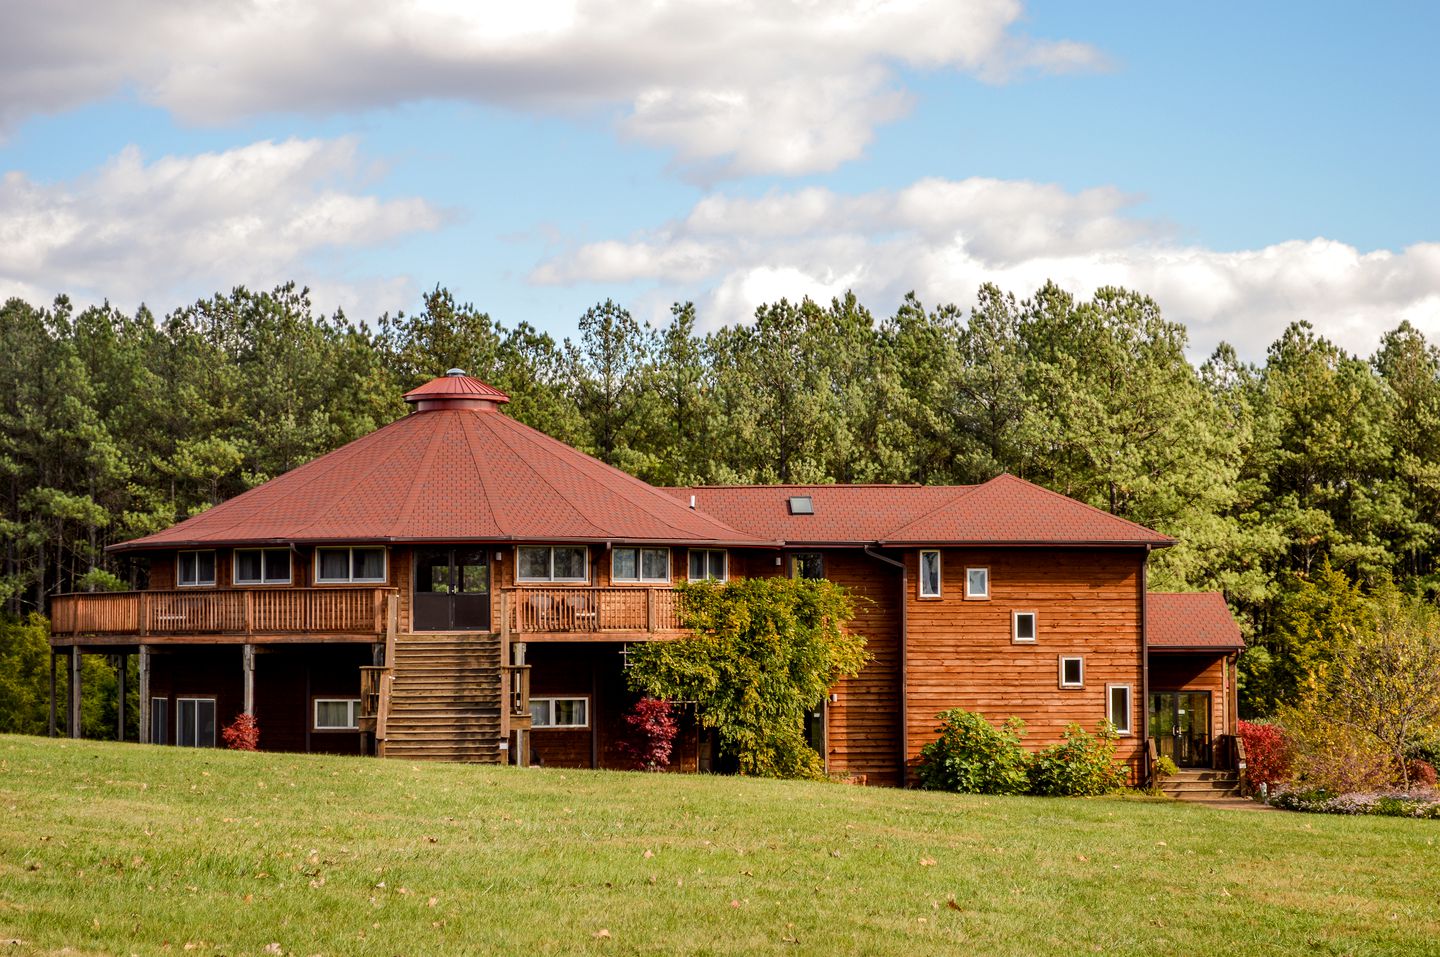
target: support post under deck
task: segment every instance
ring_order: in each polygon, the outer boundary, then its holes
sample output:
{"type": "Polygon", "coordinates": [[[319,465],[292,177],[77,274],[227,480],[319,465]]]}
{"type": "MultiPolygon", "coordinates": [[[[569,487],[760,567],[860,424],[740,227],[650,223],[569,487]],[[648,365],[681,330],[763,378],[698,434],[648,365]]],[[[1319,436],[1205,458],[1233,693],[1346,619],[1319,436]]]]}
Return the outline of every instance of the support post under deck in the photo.
{"type": "Polygon", "coordinates": [[[128,654],[121,653],[116,657],[117,677],[117,741],[123,742],[125,738],[126,704],[127,690],[126,686],[128,667],[128,654]]]}
{"type": "Polygon", "coordinates": [[[79,644],[71,646],[71,667],[69,697],[69,736],[73,739],[81,738],[81,728],[82,720],[81,709],[82,689],[81,684],[82,680],[81,675],[82,656],[79,644]]]}
{"type": "Polygon", "coordinates": [[[242,650],[243,690],[243,712],[254,717],[254,683],[255,661],[255,646],[251,643],[245,643],[242,650]]]}
{"type": "Polygon", "coordinates": [[[140,743],[151,743],[151,708],[150,683],[151,655],[148,645],[140,644],[138,655],[139,689],[139,720],[138,735],[140,743]]]}

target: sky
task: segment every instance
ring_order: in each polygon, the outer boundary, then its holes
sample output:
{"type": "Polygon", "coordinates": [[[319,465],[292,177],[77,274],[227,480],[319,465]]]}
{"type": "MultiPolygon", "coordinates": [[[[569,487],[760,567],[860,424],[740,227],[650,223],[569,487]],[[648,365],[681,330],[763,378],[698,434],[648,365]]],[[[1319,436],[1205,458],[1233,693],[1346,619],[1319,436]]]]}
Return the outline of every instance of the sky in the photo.
{"type": "Polygon", "coordinates": [[[702,328],[747,321],[761,302],[856,293],[877,317],[891,314],[909,290],[927,304],[971,305],[982,282],[1026,296],[1049,278],[1083,297],[1108,284],[1150,293],[1170,318],[1186,323],[1197,360],[1224,340],[1254,361],[1291,321],[1303,320],[1360,355],[1405,319],[1440,341],[1440,63],[1431,48],[1440,31],[1440,5],[1428,3],[1168,3],[992,0],[528,0],[524,4],[420,0],[0,0],[0,295],[167,310],[237,284],[264,289],[289,280],[311,287],[317,307],[363,320],[420,307],[422,293],[441,284],[510,327],[524,321],[563,338],[588,306],[610,297],[658,325],[676,301],[694,301],[702,328]]]}

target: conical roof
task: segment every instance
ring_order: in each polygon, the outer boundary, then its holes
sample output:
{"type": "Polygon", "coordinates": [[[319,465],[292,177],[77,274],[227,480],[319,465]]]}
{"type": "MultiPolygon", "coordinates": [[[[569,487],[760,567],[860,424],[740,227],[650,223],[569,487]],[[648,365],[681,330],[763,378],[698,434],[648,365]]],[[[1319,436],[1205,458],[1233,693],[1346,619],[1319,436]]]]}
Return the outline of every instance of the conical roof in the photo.
{"type": "Polygon", "coordinates": [[[406,394],[417,410],[376,431],[161,532],[114,546],[118,550],[277,542],[531,541],[622,542],[716,545],[768,544],[692,509],[670,495],[498,412],[506,394],[466,375],[446,375],[406,394]]]}

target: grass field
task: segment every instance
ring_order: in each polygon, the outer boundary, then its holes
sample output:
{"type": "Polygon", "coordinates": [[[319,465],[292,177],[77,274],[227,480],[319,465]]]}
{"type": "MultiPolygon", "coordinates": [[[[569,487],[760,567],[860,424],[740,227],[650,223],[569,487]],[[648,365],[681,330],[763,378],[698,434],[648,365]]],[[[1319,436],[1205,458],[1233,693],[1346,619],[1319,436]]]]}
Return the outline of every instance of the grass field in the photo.
{"type": "Polygon", "coordinates": [[[1440,822],[1224,811],[1145,800],[986,799],[855,787],[690,776],[422,765],[374,760],[200,751],[0,736],[0,954],[375,954],[1082,954],[1440,954],[1440,822]]]}

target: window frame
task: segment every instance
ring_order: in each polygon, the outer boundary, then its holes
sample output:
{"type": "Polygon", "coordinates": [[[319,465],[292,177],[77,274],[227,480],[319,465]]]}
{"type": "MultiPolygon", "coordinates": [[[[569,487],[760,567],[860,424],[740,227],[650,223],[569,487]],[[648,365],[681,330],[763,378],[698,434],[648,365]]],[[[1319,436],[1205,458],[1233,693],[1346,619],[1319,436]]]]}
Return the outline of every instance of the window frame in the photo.
{"type": "Polygon", "coordinates": [[[991,596],[990,566],[966,566],[964,581],[964,600],[990,600],[991,596]],[[971,573],[976,571],[983,571],[985,575],[985,591],[981,593],[972,592],[971,585],[971,573]]]}
{"type": "Polygon", "coordinates": [[[517,583],[540,583],[582,585],[588,585],[591,580],[592,570],[591,566],[590,549],[587,545],[580,544],[564,545],[519,545],[515,546],[515,574],[517,583]],[[584,555],[584,568],[582,576],[577,578],[555,578],[554,552],[556,548],[577,548],[582,550],[584,555]],[[527,549],[547,550],[549,554],[548,566],[550,570],[549,577],[541,578],[521,576],[521,552],[527,549]]]}
{"type": "Polygon", "coordinates": [[[1031,610],[1015,610],[1011,612],[1012,624],[1012,644],[1036,644],[1038,640],[1038,612],[1031,610]],[[1031,620],[1031,637],[1027,638],[1020,637],[1019,622],[1021,616],[1029,616],[1031,620]]]}
{"type": "Polygon", "coordinates": [[[787,562],[790,579],[802,579],[795,559],[802,555],[813,555],[818,557],[820,566],[820,575],[818,579],[805,579],[809,580],[825,580],[827,572],[825,554],[823,550],[811,549],[802,549],[787,552],[787,562]]]}
{"type": "Polygon", "coordinates": [[[386,546],[315,546],[313,560],[313,581],[318,585],[381,584],[388,584],[390,579],[389,550],[386,546]],[[382,576],[378,578],[355,578],[355,550],[378,550],[382,553],[382,576]],[[328,578],[323,576],[322,552],[347,552],[347,565],[349,578],[328,578]]]}
{"type": "Polygon", "coordinates": [[[233,585],[261,586],[272,585],[291,585],[294,577],[294,563],[292,550],[287,547],[256,547],[254,548],[237,548],[232,551],[232,577],[231,581],[233,585]],[[239,574],[239,558],[241,554],[252,552],[260,554],[260,579],[242,579],[239,574]],[[286,557],[287,572],[283,579],[266,577],[265,562],[265,554],[271,552],[283,552],[286,557]]]}
{"type": "Polygon", "coordinates": [[[359,719],[361,698],[357,697],[318,697],[312,697],[311,714],[311,730],[318,733],[341,732],[353,732],[359,730],[359,719]],[[322,702],[328,704],[341,703],[349,704],[349,713],[352,724],[344,726],[323,725],[319,724],[319,706],[322,702]]]}
{"type": "Polygon", "coordinates": [[[592,720],[590,699],[589,695],[557,694],[551,695],[532,695],[529,700],[532,710],[532,730],[590,730],[592,720]],[[583,702],[585,723],[577,724],[554,724],[555,704],[560,701],[571,702],[583,702]],[[549,716],[549,724],[533,723],[533,707],[538,702],[543,702],[547,704],[549,716]]]}
{"type": "Polygon", "coordinates": [[[943,562],[942,549],[922,549],[918,551],[917,568],[917,597],[921,599],[938,599],[943,597],[943,562]],[[936,558],[936,590],[932,592],[926,592],[925,557],[933,554],[936,558]]]}
{"type": "MultiPolygon", "coordinates": [[[[648,546],[627,545],[623,546],[611,546],[611,565],[610,574],[612,583],[634,585],[657,584],[669,584],[672,579],[672,565],[673,557],[669,546],[648,546]],[[650,578],[644,576],[644,555],[646,551],[655,552],[663,551],[665,555],[665,578],[650,578]],[[621,578],[616,575],[616,558],[621,550],[636,552],[636,578],[621,578]]],[[[552,553],[552,572],[553,570],[553,551],[552,553]]]]}
{"type": "Polygon", "coordinates": [[[207,747],[212,748],[218,747],[219,724],[218,699],[213,695],[180,695],[175,697],[174,720],[174,736],[172,742],[175,746],[201,748],[207,747]],[[182,744],[181,725],[183,706],[187,702],[193,702],[197,703],[196,713],[197,723],[195,734],[196,743],[189,745],[182,744]],[[208,744],[200,743],[199,739],[198,716],[198,702],[209,702],[213,711],[212,724],[212,733],[208,744]]]}
{"type": "Polygon", "coordinates": [[[177,588],[193,588],[216,587],[218,580],[218,556],[215,549],[189,549],[177,551],[175,582],[177,588]],[[182,582],[182,566],[186,556],[197,556],[209,553],[212,557],[212,574],[209,581],[201,581],[198,577],[198,562],[195,568],[197,580],[192,582],[182,582]]]}
{"type": "Polygon", "coordinates": [[[728,556],[728,549],[692,548],[687,550],[687,560],[686,569],[687,581],[708,581],[727,582],[729,577],[728,556]],[[706,556],[706,574],[697,579],[693,574],[693,569],[691,565],[692,556],[701,555],[706,556]],[[711,578],[708,573],[709,563],[709,558],[716,554],[721,555],[722,559],[721,563],[722,567],[720,578],[711,578]]]}
{"type": "Polygon", "coordinates": [[[1117,735],[1124,737],[1132,737],[1134,733],[1134,712],[1133,687],[1130,683],[1112,683],[1106,685],[1106,697],[1105,702],[1106,718],[1116,729],[1117,735]],[[1125,693],[1125,717],[1126,723],[1123,728],[1114,721],[1114,691],[1123,689],[1125,693]]]}
{"type": "Polygon", "coordinates": [[[1078,690],[1085,688],[1085,657],[1081,655],[1059,655],[1058,660],[1058,687],[1062,690],[1078,690]],[[1080,670],[1078,682],[1067,682],[1065,671],[1066,663],[1072,661],[1078,662],[1080,670]]]}

